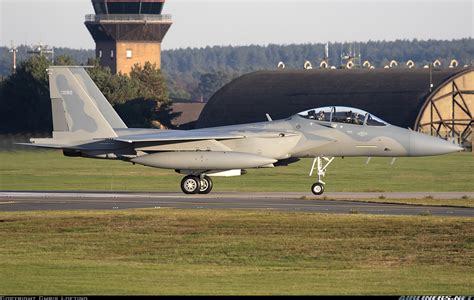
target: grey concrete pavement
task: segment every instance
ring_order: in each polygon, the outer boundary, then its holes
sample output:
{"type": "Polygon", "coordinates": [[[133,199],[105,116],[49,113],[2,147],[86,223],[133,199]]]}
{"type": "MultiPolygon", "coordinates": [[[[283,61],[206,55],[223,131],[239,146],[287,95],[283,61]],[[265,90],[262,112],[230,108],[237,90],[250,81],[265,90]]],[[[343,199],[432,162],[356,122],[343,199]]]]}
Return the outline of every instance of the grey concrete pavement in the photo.
{"type": "Polygon", "coordinates": [[[395,204],[370,203],[350,201],[354,199],[377,198],[382,194],[387,198],[423,198],[428,196],[443,199],[454,199],[466,196],[474,198],[474,193],[375,193],[327,193],[326,197],[339,200],[325,200],[321,197],[314,197],[305,193],[212,193],[208,195],[186,195],[179,193],[145,193],[123,192],[57,192],[49,191],[45,192],[27,191],[0,191],[0,211],[68,210],[87,209],[102,209],[106,210],[140,208],[163,208],[196,209],[259,209],[327,213],[357,213],[391,215],[418,215],[427,214],[445,216],[474,217],[474,208],[445,207],[395,204]]]}

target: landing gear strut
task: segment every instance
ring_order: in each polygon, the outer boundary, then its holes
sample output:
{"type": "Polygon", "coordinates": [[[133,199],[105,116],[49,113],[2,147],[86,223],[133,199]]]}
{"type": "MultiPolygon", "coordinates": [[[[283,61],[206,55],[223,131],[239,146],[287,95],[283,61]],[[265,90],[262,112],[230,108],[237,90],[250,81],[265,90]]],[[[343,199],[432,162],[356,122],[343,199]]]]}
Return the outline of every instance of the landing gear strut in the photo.
{"type": "Polygon", "coordinates": [[[184,177],[182,181],[181,182],[181,187],[182,191],[186,194],[207,194],[211,192],[213,185],[213,183],[211,178],[205,175],[196,176],[194,175],[189,175],[185,177],[184,177]]]}
{"type": "Polygon", "coordinates": [[[310,177],[313,175],[315,168],[317,171],[318,181],[314,184],[312,185],[311,190],[314,195],[321,195],[324,193],[325,187],[325,182],[323,182],[321,178],[325,176],[326,170],[329,165],[333,162],[334,158],[334,157],[318,157],[314,159],[311,170],[309,175],[310,177]]]}

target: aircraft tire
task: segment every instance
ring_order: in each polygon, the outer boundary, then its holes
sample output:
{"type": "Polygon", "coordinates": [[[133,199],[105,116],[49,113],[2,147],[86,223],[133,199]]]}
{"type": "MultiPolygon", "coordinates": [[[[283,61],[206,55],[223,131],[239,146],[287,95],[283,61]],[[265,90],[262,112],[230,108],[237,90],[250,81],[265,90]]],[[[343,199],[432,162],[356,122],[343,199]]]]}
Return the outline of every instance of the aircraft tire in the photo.
{"type": "Polygon", "coordinates": [[[201,184],[199,192],[199,194],[209,194],[211,191],[213,187],[213,182],[211,178],[207,176],[204,176],[201,180],[200,184],[201,184]]]}
{"type": "Polygon", "coordinates": [[[318,196],[323,194],[325,189],[323,184],[319,183],[316,183],[312,185],[311,190],[314,195],[318,195],[318,196]]]}
{"type": "Polygon", "coordinates": [[[184,177],[181,182],[181,188],[184,194],[196,194],[200,191],[201,185],[201,181],[199,177],[191,175],[184,177]]]}

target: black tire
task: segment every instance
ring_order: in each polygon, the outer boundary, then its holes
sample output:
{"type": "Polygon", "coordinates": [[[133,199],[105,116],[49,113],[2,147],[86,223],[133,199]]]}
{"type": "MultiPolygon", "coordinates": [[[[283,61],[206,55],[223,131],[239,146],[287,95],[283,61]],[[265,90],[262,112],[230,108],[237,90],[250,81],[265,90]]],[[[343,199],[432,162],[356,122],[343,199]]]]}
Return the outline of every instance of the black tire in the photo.
{"type": "Polygon", "coordinates": [[[311,190],[314,195],[318,195],[318,196],[323,194],[325,189],[323,184],[319,183],[316,183],[312,185],[311,190]]]}
{"type": "Polygon", "coordinates": [[[199,194],[209,194],[211,191],[213,187],[213,182],[211,178],[207,176],[203,176],[200,183],[201,184],[199,192],[199,194]]]}
{"type": "Polygon", "coordinates": [[[191,175],[184,177],[181,182],[181,188],[184,194],[196,194],[200,191],[201,185],[201,181],[199,177],[191,175]]]}

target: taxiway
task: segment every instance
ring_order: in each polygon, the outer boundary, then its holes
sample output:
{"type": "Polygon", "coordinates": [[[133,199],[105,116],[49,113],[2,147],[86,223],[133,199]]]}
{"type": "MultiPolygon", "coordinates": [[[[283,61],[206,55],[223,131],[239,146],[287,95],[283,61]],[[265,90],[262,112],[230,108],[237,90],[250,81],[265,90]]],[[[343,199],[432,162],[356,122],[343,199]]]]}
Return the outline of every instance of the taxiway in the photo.
{"type": "Polygon", "coordinates": [[[474,193],[343,193],[326,193],[326,199],[336,199],[328,200],[311,196],[305,193],[253,193],[231,192],[218,192],[207,195],[198,195],[190,196],[179,193],[146,193],[124,192],[58,192],[48,191],[44,192],[32,191],[0,191],[0,211],[20,211],[98,209],[106,210],[121,209],[144,208],[213,209],[257,209],[347,214],[352,213],[391,215],[420,215],[424,214],[444,216],[474,217],[474,208],[411,205],[397,204],[356,202],[350,200],[377,198],[382,194],[387,198],[399,199],[408,198],[423,198],[429,196],[434,198],[449,199],[459,198],[466,196],[473,198],[474,193]]]}

